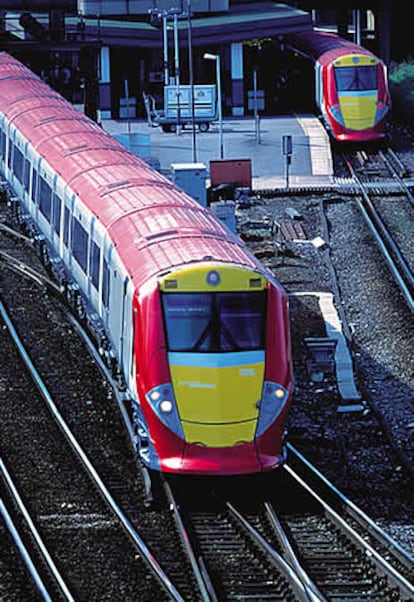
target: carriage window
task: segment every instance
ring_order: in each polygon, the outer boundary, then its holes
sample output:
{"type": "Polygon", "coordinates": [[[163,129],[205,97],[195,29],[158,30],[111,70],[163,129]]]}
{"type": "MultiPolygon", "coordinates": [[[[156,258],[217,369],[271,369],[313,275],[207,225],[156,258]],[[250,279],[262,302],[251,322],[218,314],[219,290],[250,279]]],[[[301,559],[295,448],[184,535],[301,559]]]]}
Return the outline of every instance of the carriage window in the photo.
{"type": "Polygon", "coordinates": [[[13,165],[13,172],[21,184],[23,181],[23,169],[24,161],[22,152],[16,146],[14,150],[13,165]]]}
{"type": "Polygon", "coordinates": [[[99,283],[99,276],[100,254],[100,249],[98,245],[92,240],[91,248],[90,261],[90,274],[92,283],[95,288],[98,289],[99,283]]]}
{"type": "Polygon", "coordinates": [[[226,352],[264,349],[265,338],[266,291],[257,291],[256,292],[202,293],[162,293],[162,301],[169,351],[206,352],[226,352]]]}
{"type": "Polygon", "coordinates": [[[73,219],[72,246],[73,255],[80,265],[82,269],[86,272],[87,262],[87,256],[88,234],[86,230],[82,226],[78,220],[73,219]]]}
{"type": "Polygon", "coordinates": [[[24,165],[23,184],[25,189],[28,193],[29,190],[30,182],[30,162],[27,158],[26,160],[25,158],[24,165]]]}
{"type": "Polygon", "coordinates": [[[39,190],[39,208],[42,214],[50,221],[51,217],[52,197],[52,192],[50,187],[44,179],[41,176],[39,180],[40,181],[39,190]]]}
{"type": "Polygon", "coordinates": [[[6,151],[6,139],[5,134],[2,129],[1,131],[0,129],[0,151],[2,160],[4,160],[5,155],[6,151]]]}
{"type": "Polygon", "coordinates": [[[10,140],[8,142],[8,159],[7,163],[9,168],[11,168],[12,162],[12,158],[13,150],[14,146],[10,140]]]}
{"type": "Polygon", "coordinates": [[[54,193],[52,198],[53,212],[53,225],[55,230],[58,235],[60,235],[60,231],[61,211],[61,199],[55,194],[54,193]]]}
{"type": "Polygon", "coordinates": [[[35,202],[37,193],[37,181],[38,179],[37,172],[34,168],[33,170],[32,187],[31,198],[33,202],[35,202]]]}
{"type": "Polygon", "coordinates": [[[378,65],[366,66],[352,67],[339,67],[335,68],[335,77],[337,88],[339,92],[377,90],[378,65]]]}
{"type": "Polygon", "coordinates": [[[109,268],[107,263],[104,259],[103,266],[103,271],[102,294],[102,300],[104,307],[108,307],[109,303],[110,283],[110,277],[109,268]]]}
{"type": "Polygon", "coordinates": [[[64,226],[63,241],[65,246],[68,247],[69,239],[69,233],[70,217],[70,213],[69,208],[65,206],[64,211],[64,226]]]}

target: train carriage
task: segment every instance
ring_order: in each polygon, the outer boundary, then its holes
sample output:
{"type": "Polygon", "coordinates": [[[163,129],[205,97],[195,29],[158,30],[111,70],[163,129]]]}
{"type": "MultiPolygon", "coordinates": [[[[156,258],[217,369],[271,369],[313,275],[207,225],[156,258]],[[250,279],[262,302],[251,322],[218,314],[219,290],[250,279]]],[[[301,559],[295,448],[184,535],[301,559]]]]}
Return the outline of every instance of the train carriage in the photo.
{"type": "Polygon", "coordinates": [[[391,106],[386,67],[382,61],[366,48],[333,34],[314,30],[297,34],[288,38],[287,45],[290,51],[301,56],[314,70],[314,83],[313,90],[315,104],[327,128],[334,140],[341,142],[366,142],[380,140],[385,137],[385,129],[391,106]]]}
{"type": "Polygon", "coordinates": [[[211,212],[123,147],[10,55],[0,52],[0,168],[11,189],[21,201],[21,219],[34,234],[44,257],[61,283],[70,304],[88,324],[103,356],[129,395],[138,455],[149,469],[186,474],[229,475],[260,472],[281,466],[285,458],[285,426],[292,393],[292,376],[287,295],[276,279],[211,212]]]}

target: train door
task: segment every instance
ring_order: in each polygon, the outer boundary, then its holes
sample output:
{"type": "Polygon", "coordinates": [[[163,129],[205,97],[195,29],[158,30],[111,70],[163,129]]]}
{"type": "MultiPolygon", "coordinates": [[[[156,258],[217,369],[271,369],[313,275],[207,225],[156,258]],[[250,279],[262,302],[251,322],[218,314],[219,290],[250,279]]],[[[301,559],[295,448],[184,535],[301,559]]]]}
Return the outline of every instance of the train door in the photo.
{"type": "Polygon", "coordinates": [[[65,186],[64,204],[61,217],[62,223],[62,234],[61,257],[63,257],[64,263],[70,270],[72,262],[71,243],[71,217],[73,214],[76,197],[76,194],[72,192],[68,185],[65,186]]]}
{"type": "Polygon", "coordinates": [[[124,304],[126,296],[128,279],[123,270],[121,264],[113,246],[111,244],[106,269],[104,265],[104,271],[107,271],[107,277],[109,280],[109,295],[107,307],[105,306],[106,322],[110,335],[111,342],[116,352],[119,363],[123,361],[122,352],[123,354],[123,341],[124,319],[126,308],[124,304]]]}
{"type": "Polygon", "coordinates": [[[61,218],[63,199],[64,183],[58,175],[56,174],[54,178],[54,183],[52,189],[52,208],[51,224],[52,228],[51,233],[51,238],[54,250],[59,253],[61,229],[61,218]]]}
{"type": "Polygon", "coordinates": [[[132,338],[133,334],[132,319],[132,310],[133,288],[129,278],[125,276],[123,287],[122,321],[121,347],[120,356],[120,364],[123,374],[127,375],[131,364],[132,338]]]}
{"type": "Polygon", "coordinates": [[[100,304],[101,299],[100,292],[101,287],[100,278],[103,268],[104,231],[102,225],[94,216],[91,220],[90,231],[90,247],[88,273],[88,298],[95,311],[102,315],[102,308],[100,304]]]}
{"type": "Polygon", "coordinates": [[[111,288],[111,269],[113,246],[106,234],[105,236],[104,245],[104,250],[102,264],[100,288],[100,314],[102,318],[106,332],[110,333],[110,306],[113,303],[112,298],[113,296],[111,288]]]}
{"type": "Polygon", "coordinates": [[[25,207],[28,208],[29,206],[29,200],[30,182],[31,172],[30,151],[30,146],[28,140],[24,144],[24,157],[23,180],[23,193],[22,197],[25,207]]]}
{"type": "Polygon", "coordinates": [[[0,162],[1,170],[4,174],[5,170],[6,148],[6,142],[5,125],[5,121],[4,117],[0,117],[0,162]]]}
{"type": "Polygon", "coordinates": [[[322,111],[323,101],[323,90],[322,71],[322,67],[320,63],[316,61],[314,73],[315,77],[315,99],[316,105],[319,111],[322,111]]]}

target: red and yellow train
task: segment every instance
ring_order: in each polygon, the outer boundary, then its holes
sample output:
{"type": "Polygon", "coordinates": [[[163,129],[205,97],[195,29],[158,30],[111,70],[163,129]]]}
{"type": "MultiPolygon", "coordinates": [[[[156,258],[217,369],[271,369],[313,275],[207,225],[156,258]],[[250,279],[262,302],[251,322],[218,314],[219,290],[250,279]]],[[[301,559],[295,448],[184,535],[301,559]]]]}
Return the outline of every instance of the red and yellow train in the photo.
{"type": "Polygon", "coordinates": [[[276,279],[214,215],[116,141],[9,54],[0,53],[0,170],[21,203],[25,220],[44,243],[44,253],[71,303],[86,320],[108,362],[115,368],[130,398],[137,449],[143,464],[151,469],[173,473],[213,475],[236,475],[276,469],[285,459],[285,425],[292,392],[292,375],[287,295],[276,279]]]}
{"type": "MultiPolygon", "coordinates": [[[[313,100],[327,129],[334,139],[339,142],[367,142],[379,140],[385,137],[385,130],[391,107],[391,99],[388,84],[387,69],[384,62],[367,49],[332,33],[313,30],[288,37],[287,48],[296,55],[305,59],[305,63],[313,68],[313,81],[310,85],[313,95],[313,100]]],[[[304,85],[306,78],[301,80],[301,95],[306,95],[307,91],[304,85]]]]}

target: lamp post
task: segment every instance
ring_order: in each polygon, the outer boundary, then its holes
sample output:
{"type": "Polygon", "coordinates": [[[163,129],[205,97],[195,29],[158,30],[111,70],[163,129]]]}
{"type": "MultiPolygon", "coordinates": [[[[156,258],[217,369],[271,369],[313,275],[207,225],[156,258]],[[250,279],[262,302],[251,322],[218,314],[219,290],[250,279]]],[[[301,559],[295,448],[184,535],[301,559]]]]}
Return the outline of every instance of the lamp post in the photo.
{"type": "Polygon", "coordinates": [[[222,106],[221,83],[221,75],[220,60],[220,56],[215,54],[205,53],[203,57],[204,59],[216,61],[216,68],[217,90],[218,113],[219,123],[219,137],[220,155],[220,159],[224,158],[223,132],[222,106]]]}
{"type": "Polygon", "coordinates": [[[190,93],[191,118],[192,126],[192,146],[193,162],[196,163],[197,161],[196,133],[195,122],[194,92],[194,74],[193,63],[192,40],[192,33],[191,10],[191,0],[187,0],[187,4],[188,44],[188,53],[189,71],[190,93]]]}

